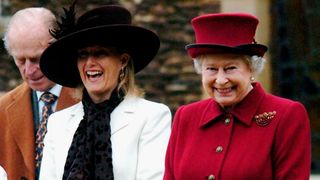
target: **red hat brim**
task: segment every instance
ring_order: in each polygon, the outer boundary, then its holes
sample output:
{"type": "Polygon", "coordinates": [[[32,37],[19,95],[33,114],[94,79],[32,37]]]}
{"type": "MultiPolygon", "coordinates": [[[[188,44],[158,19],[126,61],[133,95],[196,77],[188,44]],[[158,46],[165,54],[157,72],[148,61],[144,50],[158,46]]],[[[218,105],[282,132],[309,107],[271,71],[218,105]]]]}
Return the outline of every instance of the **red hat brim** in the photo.
{"type": "Polygon", "coordinates": [[[250,56],[256,55],[262,57],[263,57],[265,53],[268,49],[265,45],[259,44],[247,44],[233,47],[221,45],[211,44],[190,44],[185,47],[190,57],[195,58],[199,56],[199,55],[208,54],[219,54],[232,53],[241,54],[252,55],[250,56]]]}

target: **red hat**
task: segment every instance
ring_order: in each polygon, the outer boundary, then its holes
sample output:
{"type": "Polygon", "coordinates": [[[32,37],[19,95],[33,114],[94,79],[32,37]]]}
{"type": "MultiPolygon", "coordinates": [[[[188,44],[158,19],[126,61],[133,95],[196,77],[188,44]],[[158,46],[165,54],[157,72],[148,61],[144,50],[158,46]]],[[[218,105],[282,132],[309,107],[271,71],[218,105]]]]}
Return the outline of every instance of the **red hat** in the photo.
{"type": "Polygon", "coordinates": [[[204,54],[231,53],[238,53],[250,55],[256,55],[262,57],[268,48],[264,45],[256,43],[254,39],[255,34],[257,25],[259,21],[255,16],[249,14],[239,13],[219,13],[217,14],[210,14],[199,16],[195,18],[191,21],[195,34],[196,43],[187,45],[186,48],[189,54],[193,59],[199,55],[204,54]]]}

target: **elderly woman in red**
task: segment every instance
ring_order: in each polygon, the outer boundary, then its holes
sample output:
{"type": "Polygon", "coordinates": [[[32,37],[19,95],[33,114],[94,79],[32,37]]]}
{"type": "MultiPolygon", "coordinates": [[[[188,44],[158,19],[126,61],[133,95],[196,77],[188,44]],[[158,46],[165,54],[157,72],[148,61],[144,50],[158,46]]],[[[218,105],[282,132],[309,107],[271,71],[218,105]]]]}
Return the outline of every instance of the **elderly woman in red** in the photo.
{"type": "Polygon", "coordinates": [[[254,39],[258,19],[250,14],[228,13],[208,14],[197,17],[192,20],[192,24],[195,34],[196,43],[185,46],[188,52],[193,59],[196,71],[202,75],[202,82],[204,89],[211,98],[180,107],[174,117],[172,133],[166,155],[165,180],[184,180],[219,179],[223,180],[280,179],[309,179],[310,172],[311,150],[310,127],[307,113],[303,105],[298,102],[279,97],[266,93],[258,82],[254,82],[254,77],[262,70],[264,62],[263,54],[267,51],[267,47],[261,44],[257,44],[254,39]]]}

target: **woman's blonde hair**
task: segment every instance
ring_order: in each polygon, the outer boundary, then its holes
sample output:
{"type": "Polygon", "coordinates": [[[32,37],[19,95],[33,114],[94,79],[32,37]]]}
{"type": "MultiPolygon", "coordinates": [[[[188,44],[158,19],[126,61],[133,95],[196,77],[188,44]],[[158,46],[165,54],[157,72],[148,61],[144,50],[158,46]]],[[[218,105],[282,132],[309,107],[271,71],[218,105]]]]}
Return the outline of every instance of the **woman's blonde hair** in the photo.
{"type": "Polygon", "coordinates": [[[135,83],[135,75],[133,63],[131,56],[129,56],[129,60],[127,66],[125,66],[122,73],[124,73],[124,77],[122,78],[119,77],[118,91],[123,91],[126,96],[139,96],[137,97],[143,96],[144,92],[140,88],[139,89],[135,83]]]}

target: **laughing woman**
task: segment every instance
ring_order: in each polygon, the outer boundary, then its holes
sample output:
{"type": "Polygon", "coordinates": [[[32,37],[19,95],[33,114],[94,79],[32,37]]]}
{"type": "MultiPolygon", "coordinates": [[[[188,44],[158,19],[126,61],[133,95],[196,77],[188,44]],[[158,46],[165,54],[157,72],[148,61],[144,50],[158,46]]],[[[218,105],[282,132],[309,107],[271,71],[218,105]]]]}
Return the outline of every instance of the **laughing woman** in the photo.
{"type": "Polygon", "coordinates": [[[291,179],[308,180],[310,174],[311,142],[309,122],[307,113],[303,105],[298,102],[282,98],[266,93],[258,82],[254,82],[254,76],[261,71],[264,61],[263,56],[268,47],[256,43],[254,39],[258,19],[250,14],[226,14],[208,14],[197,17],[192,20],[192,24],[195,31],[196,43],[187,45],[186,49],[194,61],[196,71],[202,75],[202,82],[204,89],[211,98],[180,107],[175,114],[172,131],[166,157],[165,180],[183,180],[187,179],[198,180],[205,179],[212,180],[216,179],[227,180],[248,180],[261,179],[270,180],[291,179]]]}
{"type": "Polygon", "coordinates": [[[83,87],[82,102],[62,111],[52,114],[49,119],[41,170],[40,179],[50,180],[73,179],[103,179],[130,180],[134,179],[149,180],[159,180],[163,178],[165,153],[171,129],[171,114],[169,108],[165,105],[149,101],[139,97],[139,93],[134,84],[134,74],[143,69],[155,56],[159,48],[160,42],[158,36],[153,32],[143,28],[131,25],[131,15],[125,8],[113,5],[108,5],[91,10],[79,17],[74,27],[65,35],[61,24],[59,30],[50,31],[58,40],[49,46],[44,52],[41,58],[40,66],[46,76],[53,81],[68,87],[83,87]]]}

